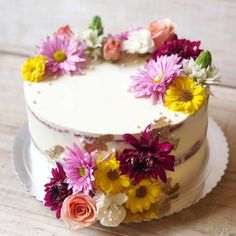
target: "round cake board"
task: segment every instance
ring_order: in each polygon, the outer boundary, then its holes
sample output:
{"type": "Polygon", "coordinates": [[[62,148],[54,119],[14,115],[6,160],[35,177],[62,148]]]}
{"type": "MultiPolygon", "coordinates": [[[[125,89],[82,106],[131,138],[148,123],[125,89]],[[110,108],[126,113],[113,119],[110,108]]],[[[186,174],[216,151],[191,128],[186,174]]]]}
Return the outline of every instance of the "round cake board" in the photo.
{"type": "MultiPolygon", "coordinates": [[[[162,207],[164,210],[160,212],[159,218],[170,215],[190,206],[206,196],[217,184],[221,179],[224,173],[227,166],[229,153],[228,144],[223,132],[216,122],[211,118],[209,118],[207,136],[209,149],[207,154],[209,158],[206,158],[205,168],[203,172],[189,187],[182,190],[178,197],[168,202],[166,209],[162,207]]],[[[22,128],[17,136],[16,136],[13,148],[13,154],[12,161],[14,170],[18,179],[25,189],[35,196],[37,200],[42,201],[43,199],[42,190],[39,192],[37,182],[32,176],[31,160],[30,155],[32,155],[30,151],[31,140],[29,132],[27,122],[22,128]]]]}

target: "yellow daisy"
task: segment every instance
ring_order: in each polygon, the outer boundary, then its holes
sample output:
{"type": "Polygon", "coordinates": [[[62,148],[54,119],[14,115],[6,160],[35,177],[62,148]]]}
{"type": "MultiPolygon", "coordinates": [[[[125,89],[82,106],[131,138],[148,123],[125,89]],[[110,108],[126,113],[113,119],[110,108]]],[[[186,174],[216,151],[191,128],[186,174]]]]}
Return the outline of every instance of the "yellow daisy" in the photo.
{"type": "Polygon", "coordinates": [[[171,110],[181,112],[187,114],[193,114],[195,113],[205,104],[206,100],[206,95],[205,88],[201,86],[197,86],[196,82],[195,82],[190,78],[177,78],[175,82],[174,86],[167,90],[166,93],[167,94],[164,100],[164,105],[171,110]]]}
{"type": "Polygon", "coordinates": [[[45,57],[40,55],[37,55],[33,58],[28,58],[24,64],[22,70],[22,78],[25,80],[32,82],[38,82],[43,80],[43,76],[45,72],[45,67],[46,61],[45,57]]]}
{"type": "Polygon", "coordinates": [[[126,208],[127,208],[133,213],[142,212],[145,210],[149,210],[152,204],[156,202],[160,199],[160,195],[161,189],[158,181],[152,182],[148,179],[143,179],[139,184],[129,189],[127,193],[128,197],[128,200],[126,204],[126,208]]]}
{"type": "Polygon", "coordinates": [[[126,188],[130,186],[130,181],[127,175],[120,175],[119,167],[119,163],[116,158],[116,154],[114,152],[107,160],[103,161],[98,161],[97,166],[97,168],[95,172],[95,177],[96,187],[107,193],[111,193],[114,194],[122,192],[124,188],[126,188]]]}
{"type": "Polygon", "coordinates": [[[156,207],[152,205],[149,210],[145,210],[142,212],[132,213],[132,212],[128,210],[127,213],[125,220],[126,223],[135,222],[140,222],[144,220],[149,220],[157,218],[159,216],[159,212],[157,208],[158,207],[156,207]]]}

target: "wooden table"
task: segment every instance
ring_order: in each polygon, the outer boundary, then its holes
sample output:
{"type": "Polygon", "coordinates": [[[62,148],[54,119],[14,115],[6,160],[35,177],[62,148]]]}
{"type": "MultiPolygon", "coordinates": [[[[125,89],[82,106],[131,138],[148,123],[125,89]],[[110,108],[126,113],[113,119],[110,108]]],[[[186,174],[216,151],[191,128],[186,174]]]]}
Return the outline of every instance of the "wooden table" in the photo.
{"type": "Polygon", "coordinates": [[[0,235],[52,235],[112,235],[208,235],[236,235],[236,159],[236,89],[230,86],[216,86],[211,89],[216,97],[211,97],[209,109],[210,115],[217,121],[224,131],[229,143],[230,151],[230,158],[228,167],[223,178],[214,190],[205,198],[191,207],[179,213],[159,221],[154,221],[146,223],[122,225],[115,229],[102,227],[97,224],[93,227],[74,232],[69,231],[62,222],[55,219],[54,213],[52,213],[33,197],[29,193],[25,191],[17,179],[13,171],[11,161],[11,151],[15,136],[21,127],[27,120],[20,72],[20,68],[26,56],[23,54],[0,52],[0,115],[0,235]]]}

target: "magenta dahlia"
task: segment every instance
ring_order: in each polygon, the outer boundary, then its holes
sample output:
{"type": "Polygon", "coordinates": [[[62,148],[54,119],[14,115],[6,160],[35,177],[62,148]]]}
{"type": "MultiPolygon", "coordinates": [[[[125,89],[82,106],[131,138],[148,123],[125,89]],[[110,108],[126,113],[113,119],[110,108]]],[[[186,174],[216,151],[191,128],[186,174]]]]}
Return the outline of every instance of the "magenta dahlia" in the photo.
{"type": "Polygon", "coordinates": [[[51,211],[56,211],[56,217],[60,219],[61,214],[61,210],[63,202],[68,196],[72,194],[72,189],[68,188],[68,184],[66,182],[65,184],[66,174],[61,164],[57,162],[57,164],[56,162],[57,167],[52,169],[51,174],[52,172],[52,178],[51,178],[49,183],[45,184],[45,195],[44,199],[45,203],[44,202],[45,206],[50,207],[51,211]]]}
{"type": "Polygon", "coordinates": [[[80,73],[84,67],[86,63],[86,55],[85,53],[86,49],[86,45],[80,41],[76,40],[72,37],[68,37],[64,35],[55,35],[49,38],[48,36],[46,40],[42,40],[38,46],[39,49],[38,54],[45,56],[47,60],[46,67],[46,76],[61,76],[67,74],[71,74],[80,73]]]}
{"type": "Polygon", "coordinates": [[[192,58],[195,60],[199,55],[202,51],[203,50],[199,48],[201,43],[201,41],[192,41],[185,39],[176,39],[167,42],[152,54],[151,58],[155,60],[157,60],[158,57],[165,55],[169,56],[173,54],[177,54],[181,59],[188,59],[192,58]]]}
{"type": "Polygon", "coordinates": [[[136,97],[151,97],[154,104],[158,101],[161,103],[166,93],[167,88],[174,80],[180,74],[182,65],[179,64],[180,58],[176,55],[172,55],[170,56],[162,56],[157,58],[157,60],[152,60],[152,59],[145,63],[143,67],[139,71],[137,75],[131,77],[132,83],[129,88],[129,92],[133,92],[136,97]]]}
{"type": "Polygon", "coordinates": [[[65,154],[65,159],[64,168],[67,176],[66,181],[73,190],[73,194],[80,192],[83,192],[84,195],[88,195],[91,189],[92,191],[93,188],[92,183],[95,179],[93,175],[94,170],[95,166],[95,161],[91,153],[83,153],[81,149],[75,144],[74,144],[73,148],[67,148],[65,154]]]}
{"type": "Polygon", "coordinates": [[[128,174],[130,178],[134,178],[135,182],[138,183],[144,178],[150,178],[157,179],[158,177],[165,183],[167,180],[165,170],[174,171],[174,165],[175,157],[169,154],[175,146],[169,142],[159,143],[159,138],[157,134],[151,139],[151,125],[148,125],[141,135],[139,142],[135,137],[130,134],[123,135],[123,137],[133,148],[124,149],[122,153],[118,155],[118,159],[120,162],[120,170],[122,174],[128,174]]]}

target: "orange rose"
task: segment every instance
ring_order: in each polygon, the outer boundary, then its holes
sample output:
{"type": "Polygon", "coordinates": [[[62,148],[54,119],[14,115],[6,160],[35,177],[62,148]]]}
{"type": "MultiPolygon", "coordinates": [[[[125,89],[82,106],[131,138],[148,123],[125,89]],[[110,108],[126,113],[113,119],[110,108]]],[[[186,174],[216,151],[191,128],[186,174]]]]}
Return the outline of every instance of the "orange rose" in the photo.
{"type": "Polygon", "coordinates": [[[116,61],[120,58],[121,50],[121,41],[117,39],[109,38],[106,42],[103,48],[103,56],[105,60],[109,60],[116,61]]]}
{"type": "Polygon", "coordinates": [[[84,195],[79,193],[79,194],[69,196],[64,200],[61,211],[61,217],[62,219],[68,227],[72,230],[74,230],[88,226],[96,222],[96,204],[92,197],[88,196],[84,196],[84,195]]]}
{"type": "Polygon", "coordinates": [[[155,48],[157,49],[161,47],[164,43],[172,38],[175,34],[174,24],[168,19],[162,19],[164,20],[157,21],[150,23],[150,24],[148,28],[150,30],[152,38],[155,44],[155,48]]]}
{"type": "Polygon", "coordinates": [[[73,33],[69,26],[67,24],[66,26],[59,28],[54,34],[54,35],[59,36],[59,35],[66,36],[70,37],[73,33]]]}

